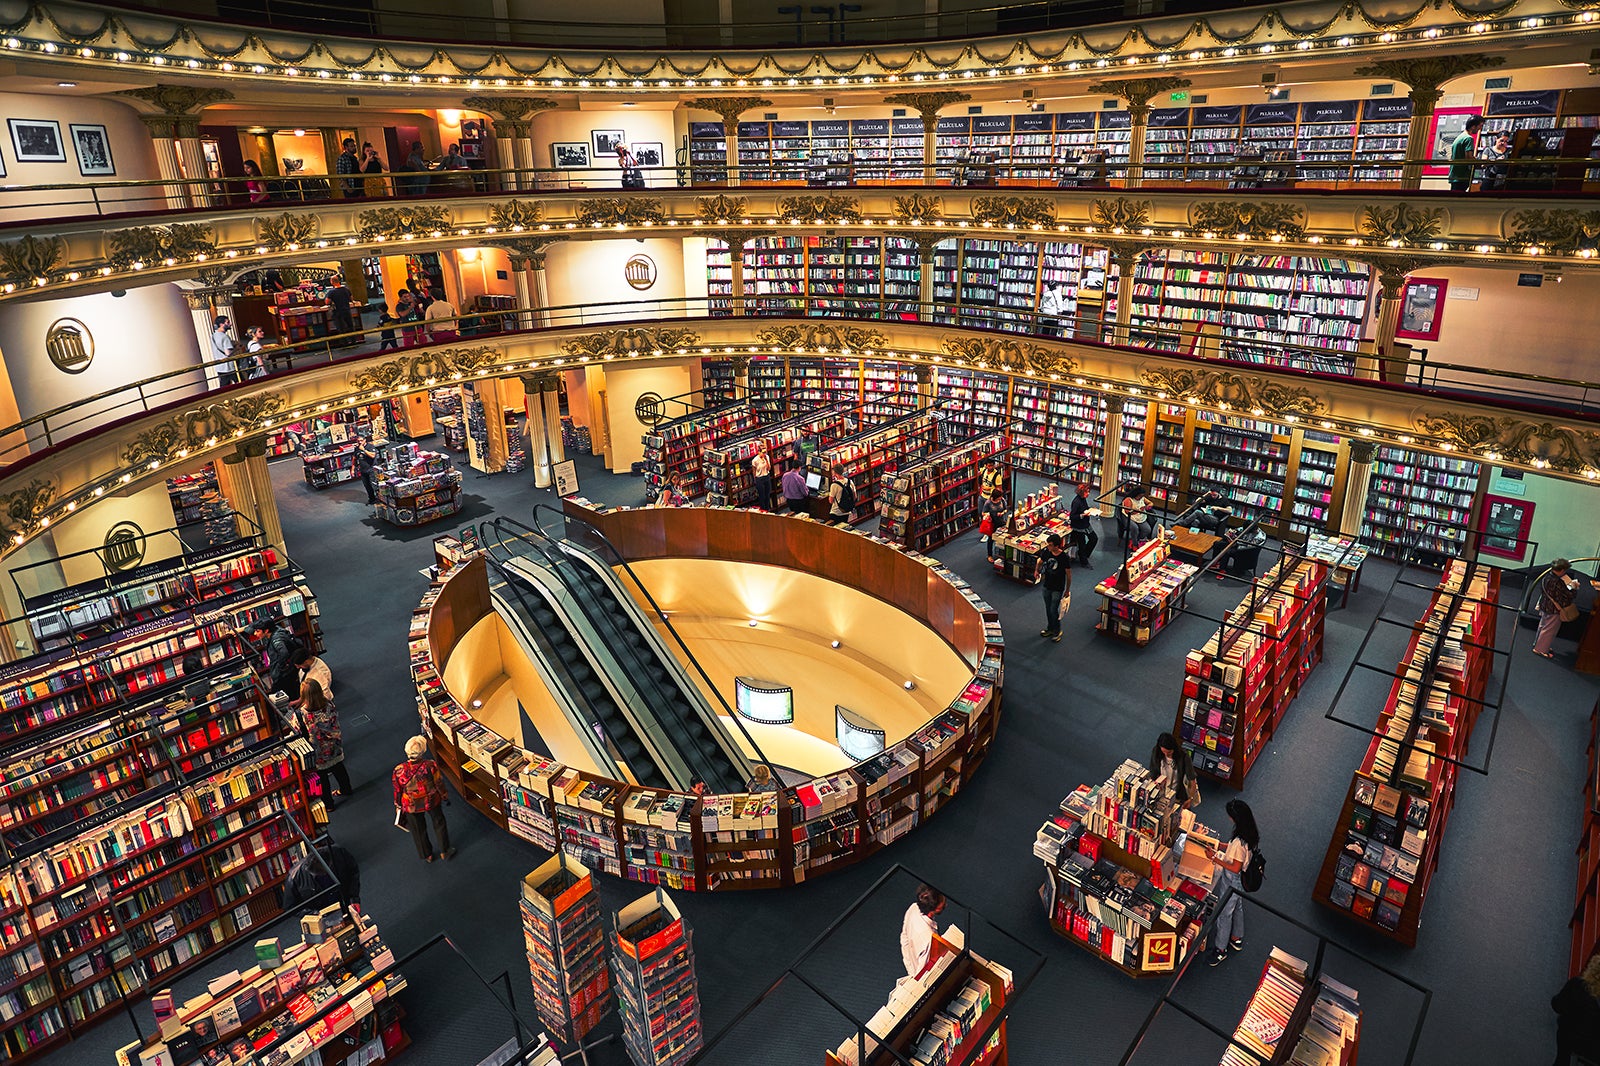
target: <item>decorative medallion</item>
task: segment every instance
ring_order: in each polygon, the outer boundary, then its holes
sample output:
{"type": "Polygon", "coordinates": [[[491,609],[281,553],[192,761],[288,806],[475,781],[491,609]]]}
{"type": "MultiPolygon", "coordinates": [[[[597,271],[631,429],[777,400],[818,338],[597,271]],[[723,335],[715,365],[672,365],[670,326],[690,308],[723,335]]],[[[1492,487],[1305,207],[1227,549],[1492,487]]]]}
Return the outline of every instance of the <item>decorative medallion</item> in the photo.
{"type": "Polygon", "coordinates": [[[569,356],[606,357],[652,355],[677,352],[700,344],[699,335],[692,330],[670,327],[630,327],[574,337],[562,342],[561,349],[569,356]]]}
{"type": "Polygon", "coordinates": [[[113,525],[106,533],[99,554],[104,566],[108,572],[120,572],[133,569],[142,563],[146,554],[147,538],[142,528],[132,521],[122,520],[113,525]]]}
{"type": "Polygon", "coordinates": [[[422,204],[379,208],[361,212],[357,217],[358,233],[363,240],[387,239],[399,239],[409,236],[441,236],[452,227],[452,214],[446,206],[422,204]]]}
{"type": "Polygon", "coordinates": [[[654,197],[630,197],[624,198],[586,199],[579,201],[576,222],[585,225],[618,226],[622,227],[665,224],[666,218],[662,200],[654,197]]]}
{"type": "Polygon", "coordinates": [[[109,232],[105,236],[108,262],[114,267],[125,270],[139,264],[150,266],[192,259],[201,255],[211,256],[217,253],[214,231],[210,225],[190,223],[175,223],[170,225],[140,227],[109,232]]]}
{"type": "Polygon", "coordinates": [[[1192,229],[1227,235],[1243,234],[1250,239],[1262,240],[1277,236],[1296,242],[1304,237],[1305,210],[1297,204],[1273,203],[1256,203],[1244,201],[1210,201],[1191,204],[1190,215],[1192,229]]]}
{"type": "Polygon", "coordinates": [[[86,325],[76,318],[61,318],[52,323],[46,331],[45,348],[51,363],[59,370],[68,374],[80,374],[90,368],[94,355],[94,338],[86,325]]]}
{"type": "Polygon", "coordinates": [[[1422,244],[1438,239],[1445,226],[1446,217],[1443,208],[1420,208],[1404,202],[1389,206],[1367,206],[1361,213],[1360,230],[1364,237],[1381,242],[1397,241],[1410,244],[1422,244]]]}
{"type": "Polygon", "coordinates": [[[850,325],[785,323],[757,330],[756,339],[765,344],[788,348],[828,348],[841,351],[868,352],[884,349],[888,343],[888,337],[878,330],[850,325]]]}
{"type": "Polygon", "coordinates": [[[504,203],[492,205],[489,210],[489,222],[498,229],[517,230],[535,226],[544,218],[544,207],[542,201],[532,201],[520,199],[512,199],[504,203]]]}
{"type": "Polygon", "coordinates": [[[858,197],[835,194],[780,197],[777,204],[778,216],[785,220],[793,219],[841,222],[860,222],[862,216],[858,197]]]}
{"type": "Polygon", "coordinates": [[[1304,387],[1287,385],[1264,377],[1238,374],[1231,371],[1158,367],[1139,370],[1142,383],[1151,389],[1162,391],[1188,402],[1246,410],[1259,409],[1269,415],[1286,415],[1307,416],[1319,414],[1327,410],[1329,404],[1304,387]]]}
{"type": "Polygon", "coordinates": [[[697,217],[703,222],[724,222],[748,218],[748,200],[744,197],[733,197],[722,194],[712,196],[696,198],[697,217]]]}
{"type": "Polygon", "coordinates": [[[895,197],[893,203],[893,218],[904,223],[930,223],[943,218],[942,197],[915,193],[902,197],[895,197]]]}
{"type": "Polygon", "coordinates": [[[1098,199],[1093,202],[1090,216],[1093,223],[1110,228],[1137,229],[1148,226],[1152,204],[1150,200],[1132,200],[1122,197],[1111,199],[1098,199]]]}
{"type": "Polygon", "coordinates": [[[634,413],[637,420],[644,426],[653,427],[666,419],[663,397],[654,392],[645,392],[636,399],[634,413]]]}
{"type": "Polygon", "coordinates": [[[623,269],[625,279],[632,289],[643,291],[652,288],[657,279],[657,268],[653,258],[642,253],[636,253],[625,262],[623,269]]]}
{"type": "Polygon", "coordinates": [[[946,337],[941,342],[942,351],[952,358],[962,360],[981,368],[991,368],[1010,373],[1039,374],[1057,374],[1073,372],[1079,367],[1078,361],[1054,349],[1023,338],[990,338],[946,337]]]}
{"type": "Polygon", "coordinates": [[[991,195],[976,197],[971,202],[971,218],[976,223],[990,223],[1001,226],[1018,227],[1037,225],[1054,225],[1056,221],[1055,207],[1049,199],[1035,196],[1031,197],[991,195]]]}
{"type": "Polygon", "coordinates": [[[67,242],[61,237],[37,237],[29,235],[16,240],[0,242],[0,270],[5,278],[17,283],[30,282],[40,277],[48,278],[67,255],[67,242]]]}

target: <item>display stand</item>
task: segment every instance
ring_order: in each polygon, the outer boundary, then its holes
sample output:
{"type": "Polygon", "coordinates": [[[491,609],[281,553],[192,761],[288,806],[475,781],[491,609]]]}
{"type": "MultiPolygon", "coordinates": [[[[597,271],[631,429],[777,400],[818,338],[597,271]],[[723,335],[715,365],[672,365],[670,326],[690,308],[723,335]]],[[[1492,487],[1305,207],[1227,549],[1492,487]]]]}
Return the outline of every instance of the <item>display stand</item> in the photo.
{"type": "Polygon", "coordinates": [[[835,404],[828,409],[767,425],[753,432],[726,440],[704,450],[703,459],[706,489],[712,506],[770,506],[770,501],[757,501],[749,463],[757,451],[765,449],[771,465],[771,475],[775,494],[785,472],[796,467],[805,468],[807,449],[813,449],[822,442],[841,438],[846,420],[845,407],[835,404]]]}
{"type": "Polygon", "coordinates": [[[1095,592],[1102,597],[1096,631],[1141,647],[1148,644],[1186,604],[1187,593],[1199,570],[1196,566],[1172,560],[1168,539],[1159,536],[1131,552],[1123,566],[1096,585],[1095,592]]]}
{"type": "Polygon", "coordinates": [[[291,429],[298,437],[306,484],[319,489],[358,478],[355,454],[360,442],[373,437],[373,427],[364,410],[348,409],[315,416],[291,429]]]}
{"type": "Polygon", "coordinates": [[[748,400],[742,400],[726,406],[708,411],[697,411],[659,424],[644,436],[647,495],[654,500],[667,483],[677,476],[684,480],[684,495],[694,498],[707,492],[707,482],[703,472],[703,455],[728,439],[738,437],[755,428],[758,423],[748,400]]]}
{"type": "Polygon", "coordinates": [[[559,853],[523,879],[520,908],[536,1008],[541,1021],[561,1043],[576,1043],[599,1025],[612,1006],[611,974],[605,956],[600,901],[587,867],[559,853]]]}
{"type": "Polygon", "coordinates": [[[445,454],[420,450],[414,443],[392,447],[385,463],[373,467],[377,498],[376,512],[378,517],[394,525],[405,527],[420,526],[458,513],[462,505],[462,476],[445,454]]]}
{"type": "Polygon", "coordinates": [[[997,573],[1026,585],[1034,585],[1038,580],[1038,560],[1051,534],[1060,535],[1065,542],[1071,533],[1068,506],[1060,497],[1057,486],[1052,483],[1026,497],[1016,505],[1004,528],[994,533],[992,566],[997,573]]]}
{"type": "Polygon", "coordinates": [[[1139,763],[1128,759],[1100,786],[1081,785],[1061,802],[1060,811],[1039,829],[1033,852],[1045,862],[1045,883],[1041,893],[1053,930],[1129,976],[1143,979],[1171,971],[1198,942],[1214,869],[1204,849],[1216,845],[1216,835],[1176,807],[1169,792],[1139,763]]]}
{"type": "Polygon", "coordinates": [[[1226,616],[1217,634],[1186,656],[1182,693],[1173,732],[1190,752],[1196,770],[1239,790],[1313,668],[1322,660],[1325,605],[1323,590],[1328,568],[1323,563],[1286,554],[1268,573],[1253,581],[1243,602],[1226,616]]]}
{"type": "Polygon", "coordinates": [[[997,434],[945,450],[883,478],[884,488],[879,534],[892,543],[923,551],[939,546],[977,526],[983,503],[980,487],[980,466],[1007,451],[1006,436],[997,434]]]}
{"type": "Polygon", "coordinates": [[[666,892],[658,888],[656,892],[622,908],[616,915],[612,940],[612,967],[616,977],[617,1003],[623,1030],[623,1042],[635,1066],[683,1066],[697,1054],[704,1043],[691,930],[666,892]]]}
{"type": "Polygon", "coordinates": [[[1398,667],[1372,739],[1341,808],[1314,891],[1314,899],[1406,945],[1415,946],[1428,887],[1439,861],[1443,831],[1454,804],[1456,783],[1493,669],[1500,571],[1496,568],[1458,560],[1450,563],[1422,620],[1416,624],[1406,655],[1398,667]]]}

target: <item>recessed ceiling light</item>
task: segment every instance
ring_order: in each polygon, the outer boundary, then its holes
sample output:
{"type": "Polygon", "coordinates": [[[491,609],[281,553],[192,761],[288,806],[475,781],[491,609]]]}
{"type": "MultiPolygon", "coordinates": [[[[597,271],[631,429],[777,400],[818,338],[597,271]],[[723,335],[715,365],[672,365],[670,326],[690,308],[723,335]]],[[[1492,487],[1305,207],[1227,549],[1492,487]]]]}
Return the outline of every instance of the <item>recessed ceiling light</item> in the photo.
{"type": "Polygon", "coordinates": [[[77,83],[69,81],[59,81],[56,83],[59,88],[71,88],[76,87],[77,83]]]}

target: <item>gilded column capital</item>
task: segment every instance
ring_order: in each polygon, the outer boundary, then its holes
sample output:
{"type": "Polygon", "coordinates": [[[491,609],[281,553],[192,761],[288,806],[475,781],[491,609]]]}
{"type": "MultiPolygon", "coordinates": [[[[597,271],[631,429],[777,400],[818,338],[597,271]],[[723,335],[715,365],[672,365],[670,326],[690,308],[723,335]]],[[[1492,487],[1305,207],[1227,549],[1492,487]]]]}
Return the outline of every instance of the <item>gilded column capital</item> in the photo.
{"type": "Polygon", "coordinates": [[[751,359],[750,355],[744,354],[731,356],[731,365],[735,377],[748,376],[751,359]]]}
{"type": "Polygon", "coordinates": [[[200,120],[198,116],[182,115],[175,115],[173,119],[173,127],[176,136],[181,139],[191,139],[198,138],[200,120]]]}
{"type": "Polygon", "coordinates": [[[1413,105],[1413,117],[1431,114],[1443,94],[1443,86],[1452,79],[1478,71],[1501,67],[1506,63],[1505,57],[1476,53],[1462,54],[1438,54],[1378,61],[1355,69],[1356,76],[1389,79],[1407,84],[1413,105]]]}
{"type": "Polygon", "coordinates": [[[212,104],[235,99],[234,94],[226,89],[178,85],[159,84],[117,91],[116,95],[139,101],[144,104],[148,112],[160,113],[170,117],[195,113],[212,104]]]}
{"type": "Polygon", "coordinates": [[[1160,76],[1156,77],[1098,82],[1086,86],[1088,93],[1115,96],[1126,101],[1133,121],[1140,122],[1148,117],[1150,100],[1160,94],[1187,87],[1191,84],[1190,79],[1174,76],[1160,76]]]}
{"type": "Polygon", "coordinates": [[[1352,463],[1361,463],[1370,464],[1374,461],[1376,445],[1372,440],[1351,440],[1349,447],[1350,459],[1352,463]]]}
{"type": "Polygon", "coordinates": [[[503,123],[527,122],[533,115],[546,110],[559,109],[559,103],[550,99],[531,97],[480,95],[473,95],[462,100],[463,108],[489,114],[495,119],[495,127],[498,132],[503,123]]]}
{"type": "Polygon", "coordinates": [[[516,237],[512,238],[500,238],[487,242],[489,246],[501,248],[508,253],[514,270],[541,270],[545,268],[546,256],[549,247],[563,238],[557,237],[516,237]]]}
{"type": "Polygon", "coordinates": [[[772,101],[764,98],[749,96],[739,97],[702,97],[683,101],[687,108],[714,112],[722,117],[725,133],[731,135],[736,133],[739,116],[744,112],[760,107],[772,107],[772,101]]]}
{"type": "Polygon", "coordinates": [[[1362,257],[1376,269],[1376,275],[1381,301],[1398,300],[1402,296],[1406,279],[1412,273],[1438,265],[1440,260],[1423,257],[1398,255],[1394,256],[1369,254],[1362,257]]]}
{"type": "Polygon", "coordinates": [[[535,394],[553,392],[558,392],[560,388],[560,376],[561,372],[552,370],[523,375],[519,378],[526,393],[535,394]]]}
{"type": "Polygon", "coordinates": [[[698,235],[702,235],[709,239],[720,240],[726,244],[731,258],[742,259],[746,253],[745,244],[760,237],[771,235],[774,231],[770,230],[740,227],[704,229],[696,231],[698,235]]]}
{"type": "Polygon", "coordinates": [[[531,134],[531,122],[527,120],[521,120],[494,118],[493,123],[493,131],[496,137],[503,137],[513,139],[528,139],[531,134]]]}
{"type": "Polygon", "coordinates": [[[139,119],[144,124],[153,140],[170,140],[176,137],[174,116],[166,114],[140,114],[139,119]]]}
{"type": "Polygon", "coordinates": [[[951,105],[971,100],[970,94],[957,91],[931,91],[893,94],[884,98],[886,104],[897,107],[904,107],[917,112],[921,115],[925,132],[932,129],[941,109],[951,105]]]}
{"type": "Polygon", "coordinates": [[[1092,242],[1109,250],[1122,271],[1130,271],[1135,266],[1140,255],[1153,246],[1149,241],[1138,241],[1122,239],[1096,239],[1092,242]]]}
{"type": "Polygon", "coordinates": [[[936,368],[928,364],[918,364],[913,368],[916,380],[919,385],[929,385],[934,383],[936,375],[936,368]]]}

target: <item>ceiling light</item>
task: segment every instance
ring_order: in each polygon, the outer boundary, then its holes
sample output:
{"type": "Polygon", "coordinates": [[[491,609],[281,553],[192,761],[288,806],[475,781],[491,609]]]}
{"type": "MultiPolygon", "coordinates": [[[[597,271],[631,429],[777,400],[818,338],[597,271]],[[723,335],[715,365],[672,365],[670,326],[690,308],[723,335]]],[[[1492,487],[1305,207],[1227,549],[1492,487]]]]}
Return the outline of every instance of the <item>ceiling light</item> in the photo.
{"type": "Polygon", "coordinates": [[[58,88],[75,88],[78,83],[70,81],[59,81],[56,83],[58,88]]]}

